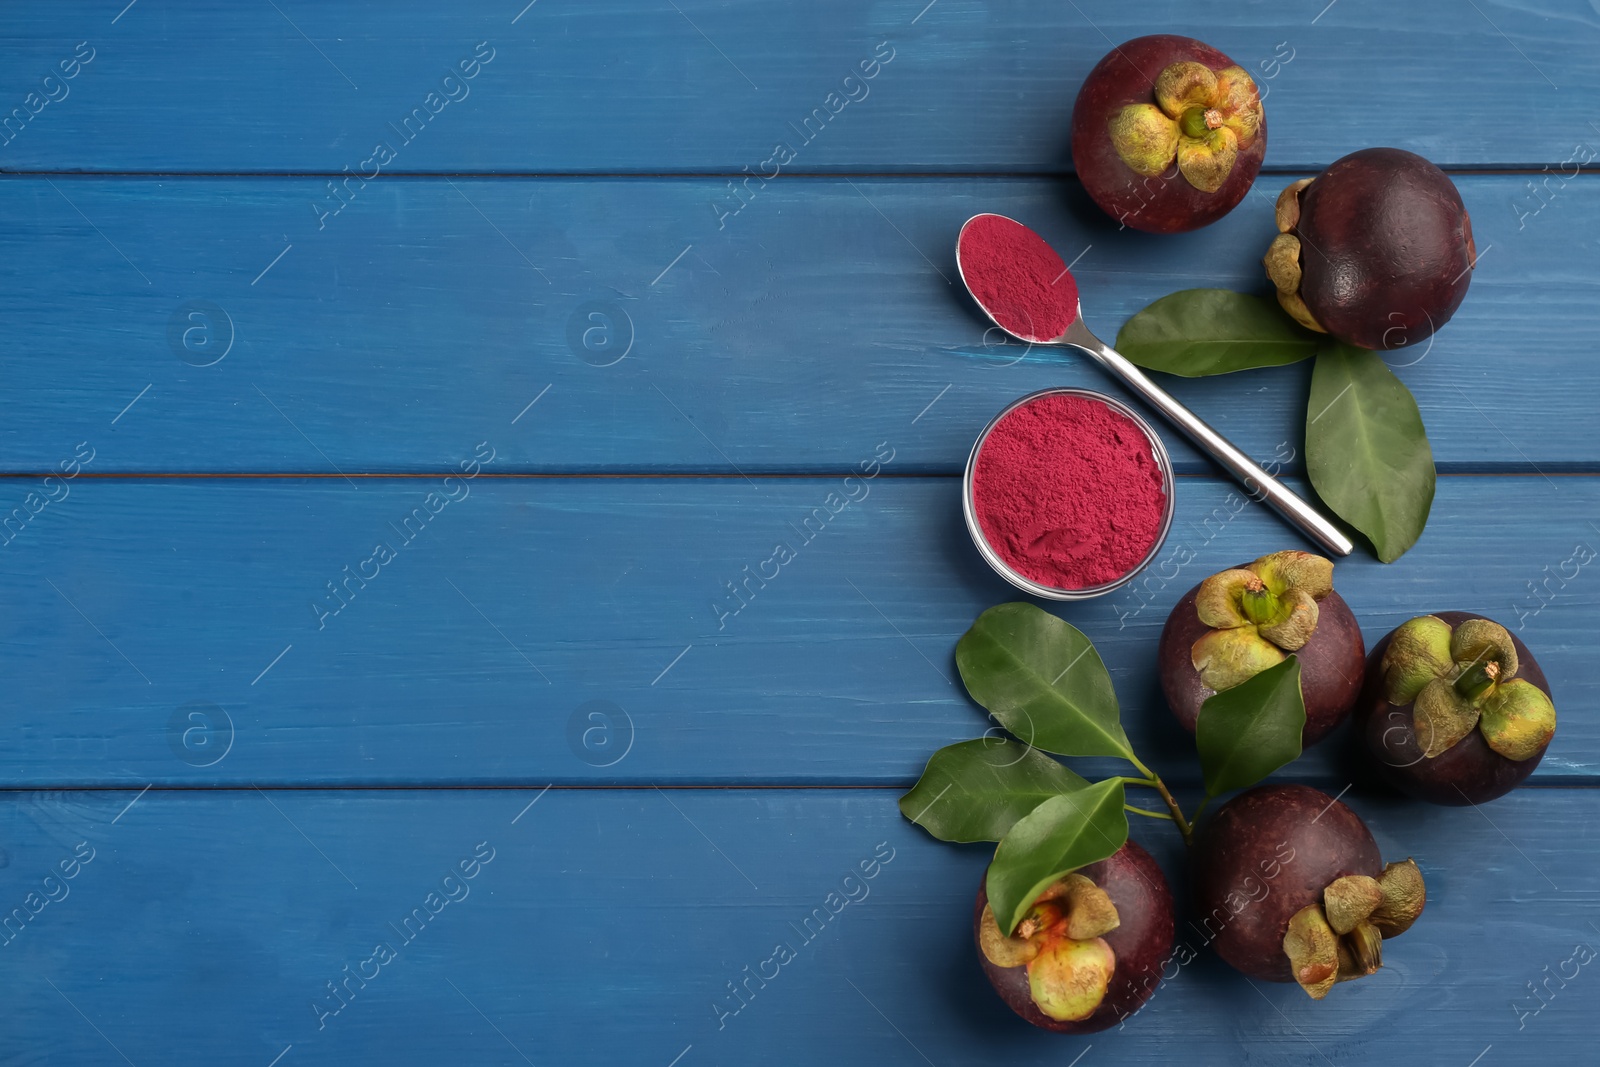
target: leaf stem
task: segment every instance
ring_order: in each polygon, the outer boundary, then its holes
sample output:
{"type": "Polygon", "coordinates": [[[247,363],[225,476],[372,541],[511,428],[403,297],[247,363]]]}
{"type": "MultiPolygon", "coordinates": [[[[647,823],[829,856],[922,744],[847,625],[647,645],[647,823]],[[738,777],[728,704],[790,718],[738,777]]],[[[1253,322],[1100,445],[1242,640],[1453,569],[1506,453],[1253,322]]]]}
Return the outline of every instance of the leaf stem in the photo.
{"type": "Polygon", "coordinates": [[[1127,759],[1145,776],[1146,783],[1157,790],[1171,812],[1172,820],[1176,825],[1186,845],[1192,845],[1193,841],[1192,828],[1189,822],[1184,816],[1180,806],[1159,776],[1130,752],[1127,759]]]}
{"type": "Polygon", "coordinates": [[[1157,788],[1157,783],[1154,779],[1129,776],[1118,776],[1118,779],[1128,785],[1140,786],[1150,788],[1157,788]]]}
{"type": "Polygon", "coordinates": [[[1124,806],[1126,811],[1152,818],[1172,821],[1172,817],[1169,813],[1153,811],[1126,804],[1124,806]]]}

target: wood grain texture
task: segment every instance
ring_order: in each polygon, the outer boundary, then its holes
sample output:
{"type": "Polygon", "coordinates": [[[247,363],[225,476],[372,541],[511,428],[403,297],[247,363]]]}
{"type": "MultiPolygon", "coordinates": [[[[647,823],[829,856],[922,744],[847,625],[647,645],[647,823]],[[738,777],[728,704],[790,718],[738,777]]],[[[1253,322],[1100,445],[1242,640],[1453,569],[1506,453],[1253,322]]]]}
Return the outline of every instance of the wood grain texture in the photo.
{"type": "MultiPolygon", "coordinates": [[[[985,607],[1022,597],[986,568],[961,524],[957,480],[879,477],[872,479],[479,479],[451,484],[423,479],[342,479],[70,480],[68,498],[48,505],[5,547],[0,596],[13,606],[0,633],[11,669],[3,749],[9,783],[34,786],[176,783],[374,784],[604,782],[910,784],[934,748],[982,733],[987,721],[963,693],[951,659],[956,640],[985,607]],[[795,554],[787,564],[770,563],[781,541],[795,554]],[[373,565],[378,542],[395,556],[373,565]],[[424,523],[430,492],[441,509],[424,523]]],[[[1587,780],[1600,773],[1600,727],[1587,712],[1600,694],[1591,630],[1597,594],[1591,565],[1563,584],[1575,543],[1594,545],[1600,480],[1586,477],[1445,477],[1424,539],[1395,566],[1360,553],[1338,566],[1338,585],[1373,642],[1408,617],[1431,610],[1470,609],[1518,626],[1552,681],[1561,711],[1560,733],[1536,776],[1543,781],[1587,780]]],[[[1167,713],[1151,670],[1158,636],[1171,605],[1206,574],[1299,542],[1280,521],[1218,482],[1183,478],[1166,554],[1134,588],[1056,610],[1091,636],[1111,669],[1138,752],[1179,782],[1197,780],[1192,744],[1167,713]]],[[[1348,780],[1337,740],[1329,740],[1287,772],[1317,781],[1348,780]]],[[[10,500],[38,483],[4,482],[10,500]]]]}
{"type": "MultiPolygon", "coordinates": [[[[770,183],[719,229],[713,202],[737,202],[720,180],[379,180],[319,229],[311,203],[331,196],[317,179],[10,179],[0,182],[0,278],[12,298],[0,354],[0,470],[48,472],[82,439],[95,443],[97,472],[395,473],[450,470],[472,442],[494,439],[505,471],[825,472],[850,470],[885,437],[895,438],[897,472],[956,474],[981,426],[1019,394],[1066,383],[1119,391],[1106,375],[1065,350],[1004,346],[953,282],[954,234],[968,215],[990,209],[1030,221],[1076,265],[1088,323],[1110,341],[1126,317],[1165,293],[1201,285],[1265,289],[1259,258],[1273,232],[1271,199],[1288,177],[1262,179],[1262,190],[1215,227],[1174,238],[1121,232],[1060,179],[808,179],[770,183]]],[[[1600,236],[1600,183],[1573,179],[1534,217],[1525,176],[1460,177],[1483,258],[1462,311],[1432,341],[1388,357],[1417,395],[1442,470],[1600,470],[1590,399],[1600,387],[1586,319],[1600,293],[1592,252],[1600,236]]],[[[1262,461],[1301,444],[1310,371],[1301,365],[1200,380],[1165,379],[1176,396],[1262,461]]],[[[1210,470],[1194,450],[1163,426],[1182,472],[1210,470]]]]}
{"type": "Polygon", "coordinates": [[[1463,166],[1543,165],[1596,137],[1575,104],[1600,92],[1600,73],[1588,58],[1600,40],[1600,18],[1579,0],[1464,5],[1438,0],[1401,5],[1345,0],[1337,5],[1165,0],[1135,5],[903,0],[867,6],[850,0],[789,4],[705,0],[560,3],[493,2],[320,5],[304,0],[240,7],[223,1],[168,6],[146,0],[114,19],[121,4],[53,4],[15,13],[6,23],[8,62],[0,90],[6,108],[19,107],[84,39],[96,52],[58,103],[46,104],[0,151],[6,169],[133,171],[355,171],[380,138],[396,142],[395,168],[416,173],[734,171],[759,165],[782,138],[800,146],[794,165],[807,170],[1039,171],[1065,168],[1071,106],[1085,74],[1114,44],[1153,31],[1198,36],[1228,53],[1267,87],[1271,167],[1318,168],[1349,151],[1376,144],[1410,148],[1444,164],[1463,166]],[[409,145],[391,131],[433,92],[443,104],[409,145]],[[495,56],[462,90],[442,80],[484,41],[495,56]],[[859,88],[843,82],[886,41],[894,58],[859,88]],[[788,126],[831,107],[841,109],[807,145],[788,126]],[[1449,91],[1448,117],[1438,109],[1441,87],[1449,91]]]}
{"type": "MultiPolygon", "coordinates": [[[[645,0],[351,4],[75,2],[8,8],[0,34],[0,530],[0,763],[0,986],[8,1002],[0,1063],[616,1063],[1125,1064],[1581,1062],[1591,1057],[1599,985],[1575,946],[1594,954],[1600,753],[1594,552],[1600,501],[1593,339],[1600,188],[1581,168],[1600,141],[1582,106],[1600,91],[1600,16],[1578,0],[1271,3],[645,0]],[[1371,642],[1418,610],[1468,608],[1518,626],[1555,686],[1561,729],[1530,787],[1476,811],[1433,808],[1370,792],[1337,737],[1280,774],[1346,793],[1392,859],[1414,854],[1428,875],[1430,907],[1376,976],[1312,1004],[1297,990],[1251,984],[1205,955],[1178,971],[1127,1031],[1063,1040],[1021,1025],[980,981],[967,922],[986,851],[934,843],[894,807],[933,749],[984,730],[953,671],[952,646],[980,610],[1018,596],[982,565],[959,519],[957,475],[976,431],[1013,397],[1052,384],[1116,388],[1076,358],[997,345],[951,281],[955,230],[970,213],[999,210],[1035,225],[1075,264],[1090,323],[1105,336],[1152,299],[1190,285],[1265,289],[1258,262],[1279,188],[1354,148],[1408,147],[1451,169],[1473,215],[1481,263],[1463,310],[1430,347],[1389,357],[1419,398],[1444,478],[1422,543],[1390,568],[1358,553],[1337,575],[1371,642]],[[1114,41],[1161,30],[1203,37],[1249,68],[1268,92],[1268,172],[1244,206],[1207,231],[1164,239],[1114,230],[1069,176],[1068,119],[1080,79],[1114,41]],[[751,180],[781,138],[799,146],[777,181],[751,180]],[[794,547],[775,577],[752,577],[781,541],[794,547]],[[752,979],[782,941],[795,958],[752,979]]],[[[1168,553],[1138,588],[1056,611],[1091,634],[1112,671],[1133,743],[1192,804],[1199,792],[1192,743],[1163,708],[1150,663],[1165,612],[1203,574],[1299,541],[1167,433],[1183,479],[1168,553]]],[[[1247,451],[1297,467],[1308,374],[1302,367],[1170,386],[1247,451]]],[[[1136,825],[1184,896],[1182,856],[1167,825],[1136,825]]]]}
{"type": "MultiPolygon", "coordinates": [[[[1180,1041],[1186,1063],[1368,1063],[1427,1048],[1429,1062],[1466,1064],[1493,1044],[1492,1063],[1550,1057],[1582,1063],[1600,1002],[1595,963],[1593,852],[1600,844],[1596,790],[1525,790],[1477,812],[1345,796],[1371,825],[1386,858],[1415,857],[1428,878],[1429,905],[1416,926],[1385,946],[1385,969],[1313,1003],[1298,988],[1249,982],[1211,957],[1199,932],[1180,921],[1180,935],[1200,958],[1167,967],[1168,981],[1127,1029],[1079,1039],[1041,1033],[1012,1016],[979,976],[969,917],[986,850],[938,844],[899,816],[892,791],[422,791],[259,792],[248,790],[134,793],[9,793],[0,799],[0,830],[10,862],[0,875],[4,906],[20,908],[81,842],[94,856],[0,947],[0,976],[9,997],[8,1061],[264,1065],[291,1046],[281,1063],[397,1062],[731,1064],[749,1063],[1064,1064],[1085,1050],[1096,1062],[1167,1066],[1180,1041]],[[727,989],[761,970],[782,943],[794,957],[751,980],[743,1005],[727,989]],[[448,872],[491,850],[472,878],[444,883],[448,872]],[[1526,988],[1562,970],[1543,1003],[1526,988]],[[394,947],[388,964],[368,964],[379,942],[394,947]],[[1589,965],[1568,964],[1576,945],[1589,946],[1589,965]]],[[[1174,879],[1183,871],[1175,833],[1142,819],[1135,831],[1174,879]]]]}

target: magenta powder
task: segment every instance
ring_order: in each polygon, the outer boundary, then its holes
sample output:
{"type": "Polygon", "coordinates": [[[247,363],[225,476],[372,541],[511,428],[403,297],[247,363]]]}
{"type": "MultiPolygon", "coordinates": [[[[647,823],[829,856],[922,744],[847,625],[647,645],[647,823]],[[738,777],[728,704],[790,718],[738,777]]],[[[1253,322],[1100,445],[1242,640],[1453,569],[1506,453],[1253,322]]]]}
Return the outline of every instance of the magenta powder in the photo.
{"type": "Polygon", "coordinates": [[[1041,585],[1066,590],[1082,590],[1115,581],[1138,567],[1161,535],[1167,503],[1166,479],[1143,429],[1123,413],[1097,400],[1074,394],[1050,394],[1021,405],[1004,416],[987,436],[976,460],[973,482],[974,511],[986,541],[1012,569],[1041,585]]]}
{"type": "Polygon", "coordinates": [[[1060,337],[1077,318],[1079,299],[1077,284],[1063,260],[1043,238],[1027,227],[1002,215],[984,214],[973,217],[964,226],[958,240],[958,255],[962,276],[976,300],[1007,331],[1025,339],[1043,342],[1060,337]]]}

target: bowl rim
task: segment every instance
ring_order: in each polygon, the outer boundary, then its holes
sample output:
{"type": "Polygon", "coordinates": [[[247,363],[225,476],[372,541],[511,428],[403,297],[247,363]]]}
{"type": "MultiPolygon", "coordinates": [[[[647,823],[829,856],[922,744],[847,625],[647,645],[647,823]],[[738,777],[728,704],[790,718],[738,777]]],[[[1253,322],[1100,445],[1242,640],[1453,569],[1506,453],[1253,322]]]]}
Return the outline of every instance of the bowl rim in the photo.
{"type": "Polygon", "coordinates": [[[963,477],[963,513],[969,534],[982,557],[996,573],[1016,588],[1042,598],[1059,601],[1087,600],[1106,594],[1132,581],[1158,556],[1170,532],[1175,513],[1176,484],[1169,453],[1160,437],[1146,419],[1126,403],[1113,396],[1095,390],[1079,387],[1062,386],[1040,389],[1015,399],[994,416],[979,434],[969,453],[963,477]],[[1018,408],[1041,398],[1053,395],[1073,395],[1099,402],[1124,415],[1142,431],[1162,474],[1166,501],[1160,528],[1146,555],[1123,575],[1109,582],[1081,589],[1062,589],[1042,584],[1015,571],[988,541],[977,518],[974,497],[975,470],[977,459],[989,436],[1003,419],[1018,408]]]}

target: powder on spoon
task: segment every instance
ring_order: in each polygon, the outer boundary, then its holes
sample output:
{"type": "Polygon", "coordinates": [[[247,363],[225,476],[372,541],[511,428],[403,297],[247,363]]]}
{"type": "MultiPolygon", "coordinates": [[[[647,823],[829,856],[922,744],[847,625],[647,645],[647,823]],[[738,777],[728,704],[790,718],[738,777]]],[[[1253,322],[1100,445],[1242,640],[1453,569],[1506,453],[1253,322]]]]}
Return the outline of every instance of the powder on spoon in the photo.
{"type": "Polygon", "coordinates": [[[1164,473],[1141,426],[1101,401],[1074,394],[1048,394],[1013,409],[994,426],[979,451],[973,475],[973,507],[986,541],[1013,570],[1042,585],[1063,590],[1087,589],[1114,581],[1138,567],[1161,535],[1167,500],[1164,473]]]}
{"type": "Polygon", "coordinates": [[[983,213],[965,223],[958,240],[958,256],[963,278],[979,304],[1008,332],[1029,340],[1043,342],[1060,337],[1077,318],[1079,299],[1077,284],[1059,255],[1045,240],[1026,226],[1003,216],[983,213]]]}

